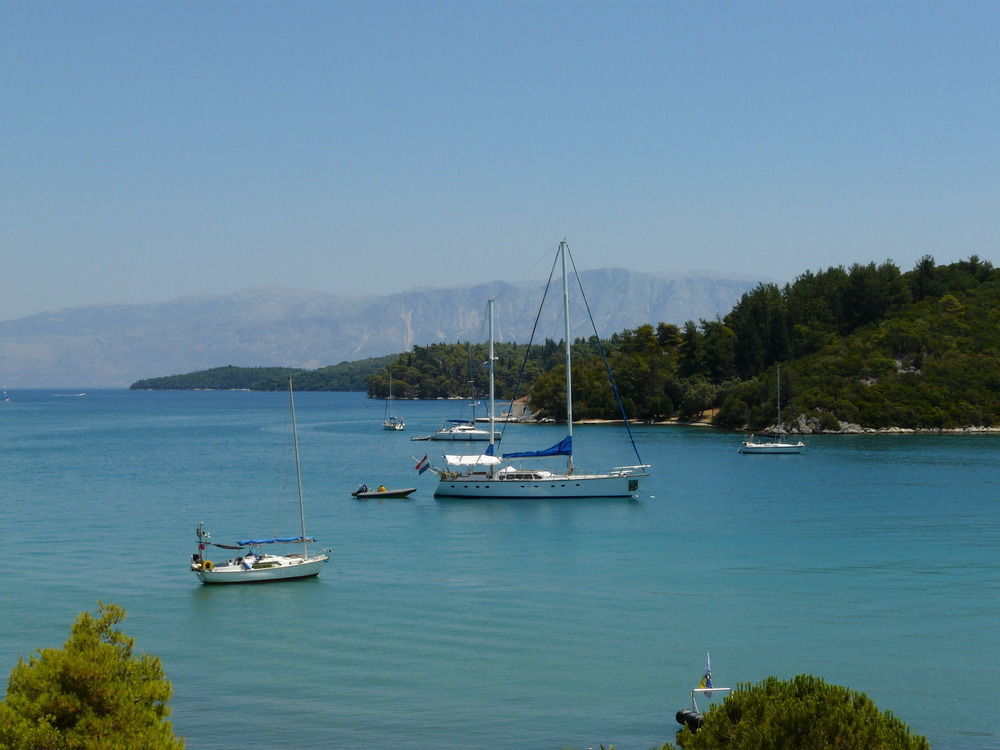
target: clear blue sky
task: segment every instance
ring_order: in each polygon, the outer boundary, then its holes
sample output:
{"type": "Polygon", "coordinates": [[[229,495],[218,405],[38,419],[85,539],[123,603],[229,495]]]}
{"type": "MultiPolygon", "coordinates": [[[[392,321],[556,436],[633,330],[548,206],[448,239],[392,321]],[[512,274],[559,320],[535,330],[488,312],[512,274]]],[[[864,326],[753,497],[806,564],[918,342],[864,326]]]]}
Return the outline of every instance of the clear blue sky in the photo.
{"type": "Polygon", "coordinates": [[[544,277],[549,254],[565,236],[581,269],[611,266],[665,272],[701,269],[789,280],[804,270],[890,258],[907,270],[925,253],[947,263],[976,254],[1000,266],[1000,2],[668,2],[511,1],[273,2],[0,0],[3,115],[0,119],[0,320],[83,304],[159,301],[190,293],[229,293],[249,286],[278,285],[352,294],[544,277]]]}

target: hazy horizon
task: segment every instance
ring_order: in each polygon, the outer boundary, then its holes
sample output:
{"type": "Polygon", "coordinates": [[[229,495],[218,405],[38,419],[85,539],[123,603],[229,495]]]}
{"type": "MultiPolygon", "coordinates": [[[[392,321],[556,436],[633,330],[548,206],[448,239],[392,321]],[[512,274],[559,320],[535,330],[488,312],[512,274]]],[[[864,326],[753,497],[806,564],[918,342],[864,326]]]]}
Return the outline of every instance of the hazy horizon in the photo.
{"type": "Polygon", "coordinates": [[[1000,53],[995,41],[1000,5],[982,0],[943,4],[894,0],[823,5],[782,2],[732,4],[558,0],[543,3],[380,0],[372,3],[262,2],[42,0],[3,3],[4,81],[12,115],[0,121],[5,177],[0,186],[4,273],[0,320],[94,304],[131,304],[275,284],[342,294],[369,294],[502,278],[513,283],[541,275],[559,240],[568,239],[581,270],[613,265],[651,272],[700,268],[788,281],[804,270],[890,259],[906,270],[927,253],[946,263],[975,254],[1000,266],[1000,235],[996,228],[1000,53]]]}

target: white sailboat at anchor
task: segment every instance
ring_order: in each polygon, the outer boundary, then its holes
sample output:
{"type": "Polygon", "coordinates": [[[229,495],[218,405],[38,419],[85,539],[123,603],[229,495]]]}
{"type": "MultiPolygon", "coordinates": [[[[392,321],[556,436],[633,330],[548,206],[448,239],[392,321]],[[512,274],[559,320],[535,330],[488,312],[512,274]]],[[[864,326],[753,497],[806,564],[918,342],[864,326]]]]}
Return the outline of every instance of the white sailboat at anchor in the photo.
{"type": "Polygon", "coordinates": [[[802,452],[806,446],[801,440],[795,443],[786,442],[783,438],[784,432],[781,421],[780,380],[780,365],[777,365],[777,418],[776,437],[768,441],[758,441],[756,435],[752,435],[742,443],[738,451],[744,454],[797,454],[802,452]]]}
{"type": "Polygon", "coordinates": [[[385,430],[396,431],[401,431],[405,429],[405,423],[403,419],[390,414],[390,405],[393,401],[392,388],[392,375],[390,369],[388,372],[388,396],[386,400],[383,427],[385,430]]]}
{"type": "Polygon", "coordinates": [[[291,537],[251,538],[237,541],[234,545],[211,543],[211,535],[200,522],[196,529],[198,552],[192,555],[190,569],[203,584],[225,584],[248,583],[316,577],[330,557],[329,548],[318,554],[309,554],[308,544],[317,541],[305,535],[304,508],[300,461],[291,378],[289,378],[289,394],[299,505],[300,535],[291,537]],[[240,551],[240,555],[217,564],[207,557],[209,546],[227,550],[240,551]],[[263,551],[265,547],[274,544],[288,544],[301,545],[301,552],[278,554],[263,551]]]}

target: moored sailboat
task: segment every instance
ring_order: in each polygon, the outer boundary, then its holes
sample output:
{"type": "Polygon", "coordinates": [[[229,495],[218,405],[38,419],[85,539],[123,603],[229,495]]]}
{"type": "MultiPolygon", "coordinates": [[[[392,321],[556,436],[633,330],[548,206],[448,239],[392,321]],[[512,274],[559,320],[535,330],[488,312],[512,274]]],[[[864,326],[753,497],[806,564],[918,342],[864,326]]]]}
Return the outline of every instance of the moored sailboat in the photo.
{"type": "Polygon", "coordinates": [[[752,435],[742,443],[738,451],[744,454],[794,454],[801,453],[806,447],[802,440],[795,443],[786,442],[783,438],[784,432],[782,424],[780,394],[780,365],[777,365],[777,425],[774,438],[768,441],[758,441],[756,435],[752,435]]]}
{"type": "MultiPolygon", "coordinates": [[[[455,442],[488,442],[492,444],[499,441],[502,436],[500,432],[496,431],[492,419],[488,430],[477,426],[476,409],[477,403],[475,389],[475,381],[471,378],[469,382],[471,392],[469,406],[471,413],[470,419],[448,419],[446,424],[429,435],[414,437],[410,440],[423,440],[455,442]]],[[[470,377],[472,367],[470,361],[470,377]]],[[[491,401],[491,415],[493,406],[491,401]]]]}
{"type": "Polygon", "coordinates": [[[500,436],[496,431],[483,429],[476,426],[474,422],[469,422],[462,420],[449,420],[448,424],[431,434],[428,439],[435,441],[498,441],[500,436]]]}
{"type": "MultiPolygon", "coordinates": [[[[436,498],[459,498],[482,499],[488,498],[529,499],[594,498],[632,497],[638,489],[640,477],[647,476],[650,465],[642,463],[634,444],[638,461],[636,465],[615,467],[604,472],[589,473],[577,471],[573,459],[572,369],[567,261],[568,245],[564,240],[559,246],[556,260],[561,263],[562,279],[565,357],[566,420],[567,435],[556,444],[543,450],[506,453],[501,456],[495,455],[495,443],[491,440],[485,454],[476,456],[445,456],[445,467],[430,467],[438,477],[438,485],[434,493],[436,498]],[[528,468],[504,462],[513,459],[539,459],[554,456],[566,456],[565,470],[528,468]]],[[[493,431],[494,406],[493,299],[489,303],[490,339],[490,432],[493,431]]]]}
{"type": "Polygon", "coordinates": [[[405,423],[402,419],[390,414],[390,405],[393,400],[392,389],[392,374],[390,369],[388,372],[388,396],[386,400],[383,427],[385,430],[396,431],[401,431],[405,429],[405,423]]]}
{"type": "Polygon", "coordinates": [[[330,557],[330,550],[310,555],[307,544],[317,541],[305,535],[304,507],[299,450],[291,378],[289,378],[289,394],[299,507],[300,535],[292,537],[252,538],[237,541],[235,545],[220,544],[211,542],[211,535],[201,522],[196,529],[198,552],[192,555],[190,569],[203,584],[224,584],[247,583],[316,577],[330,557]],[[243,554],[217,564],[207,557],[210,545],[221,549],[238,551],[243,554]],[[265,546],[274,544],[301,544],[301,551],[287,554],[275,554],[263,551],[265,546]]]}

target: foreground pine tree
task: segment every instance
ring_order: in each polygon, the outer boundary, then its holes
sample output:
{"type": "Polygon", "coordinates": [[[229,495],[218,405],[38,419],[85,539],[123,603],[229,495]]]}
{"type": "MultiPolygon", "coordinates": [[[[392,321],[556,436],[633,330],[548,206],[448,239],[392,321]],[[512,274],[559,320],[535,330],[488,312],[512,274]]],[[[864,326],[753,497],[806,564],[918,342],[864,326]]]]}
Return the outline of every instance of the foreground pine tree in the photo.
{"type": "Polygon", "coordinates": [[[925,737],[912,735],[908,727],[889,712],[880,712],[875,704],[865,695],[840,686],[827,684],[822,679],[809,675],[799,675],[785,682],[773,676],[755,685],[742,685],[721,704],[714,705],[705,715],[702,727],[694,733],[686,727],[677,732],[676,741],[681,750],[716,750],[722,748],[738,748],[742,750],[827,750],[832,747],[841,750],[931,750],[925,737]]]}
{"type": "Polygon", "coordinates": [[[149,750],[182,750],[184,741],[174,736],[171,724],[167,720],[172,687],[165,677],[159,658],[148,654],[133,655],[134,640],[115,627],[125,618],[125,611],[117,605],[100,603],[96,618],[85,612],[79,615],[62,649],[43,649],[26,661],[20,660],[10,673],[6,697],[0,704],[0,748],[7,750],[103,750],[134,748],[149,750]]]}

